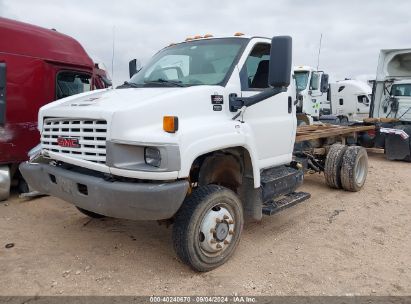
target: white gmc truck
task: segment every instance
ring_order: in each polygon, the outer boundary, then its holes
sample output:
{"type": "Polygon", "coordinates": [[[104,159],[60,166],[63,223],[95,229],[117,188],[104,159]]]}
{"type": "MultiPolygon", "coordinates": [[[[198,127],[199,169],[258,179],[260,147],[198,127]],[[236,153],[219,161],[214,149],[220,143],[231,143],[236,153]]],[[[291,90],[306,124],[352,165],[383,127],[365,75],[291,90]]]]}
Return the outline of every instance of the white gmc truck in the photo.
{"type": "MultiPolygon", "coordinates": [[[[310,134],[309,128],[299,135],[300,140],[296,140],[296,92],[291,72],[292,44],[289,36],[269,38],[239,36],[222,38],[204,37],[171,45],[158,52],[149,63],[119,88],[96,91],[66,98],[42,107],[39,113],[39,128],[41,132],[41,145],[30,153],[31,160],[19,168],[32,189],[55,196],[72,203],[82,212],[91,217],[107,216],[135,220],[167,220],[173,222],[173,237],[174,247],[180,259],[197,271],[208,271],[225,263],[233,253],[239,241],[245,219],[261,220],[263,214],[271,215],[309,198],[310,194],[294,190],[303,183],[304,172],[324,172],[327,184],[334,188],[357,191],[363,186],[367,175],[367,155],[364,148],[345,145],[344,130],[334,128],[330,136],[324,135],[326,131],[310,134]]],[[[351,136],[356,132],[351,129],[345,132],[351,136]]]]}

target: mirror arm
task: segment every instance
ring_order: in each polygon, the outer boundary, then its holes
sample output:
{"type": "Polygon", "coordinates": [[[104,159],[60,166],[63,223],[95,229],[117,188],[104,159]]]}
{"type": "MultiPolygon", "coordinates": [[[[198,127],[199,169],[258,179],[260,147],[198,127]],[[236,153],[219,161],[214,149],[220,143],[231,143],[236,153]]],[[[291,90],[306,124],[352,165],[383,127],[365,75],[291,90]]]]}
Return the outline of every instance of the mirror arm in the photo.
{"type": "Polygon", "coordinates": [[[255,95],[248,97],[238,97],[237,94],[233,93],[229,95],[229,107],[231,112],[235,112],[243,107],[243,106],[248,107],[260,102],[266,99],[274,96],[280,93],[287,92],[287,87],[275,87],[273,88],[268,88],[261,92],[255,95]]]}

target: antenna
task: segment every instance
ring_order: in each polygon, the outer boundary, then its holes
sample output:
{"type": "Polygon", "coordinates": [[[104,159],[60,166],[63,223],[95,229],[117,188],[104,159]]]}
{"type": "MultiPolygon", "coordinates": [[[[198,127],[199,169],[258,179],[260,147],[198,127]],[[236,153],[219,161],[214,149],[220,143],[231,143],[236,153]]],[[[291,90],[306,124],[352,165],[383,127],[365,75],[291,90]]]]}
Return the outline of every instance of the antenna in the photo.
{"type": "Polygon", "coordinates": [[[111,69],[111,73],[112,81],[114,84],[114,65],[115,49],[115,26],[113,26],[113,33],[112,50],[112,54],[111,69]]]}
{"type": "Polygon", "coordinates": [[[319,70],[320,56],[321,52],[322,40],[322,34],[321,32],[319,47],[317,62],[317,71],[319,70]]]}

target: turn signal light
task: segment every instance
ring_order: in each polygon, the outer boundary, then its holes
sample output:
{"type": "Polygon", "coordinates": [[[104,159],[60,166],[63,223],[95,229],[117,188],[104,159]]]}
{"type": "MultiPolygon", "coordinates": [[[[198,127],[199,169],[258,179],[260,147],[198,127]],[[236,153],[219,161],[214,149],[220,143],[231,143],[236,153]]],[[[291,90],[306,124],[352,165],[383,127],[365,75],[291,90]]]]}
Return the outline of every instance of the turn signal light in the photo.
{"type": "Polygon", "coordinates": [[[177,130],[178,132],[178,117],[174,116],[164,116],[163,119],[163,130],[169,133],[175,133],[177,130]]]}

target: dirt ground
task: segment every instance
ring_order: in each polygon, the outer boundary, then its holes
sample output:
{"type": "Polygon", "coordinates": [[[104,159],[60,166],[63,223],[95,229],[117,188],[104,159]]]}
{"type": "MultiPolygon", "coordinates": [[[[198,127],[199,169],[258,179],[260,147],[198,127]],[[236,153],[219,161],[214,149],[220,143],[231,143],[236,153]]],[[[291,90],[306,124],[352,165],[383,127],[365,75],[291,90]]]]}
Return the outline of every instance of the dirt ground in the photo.
{"type": "Polygon", "coordinates": [[[265,217],[261,223],[250,224],[245,227],[240,244],[231,260],[220,268],[205,274],[195,273],[178,261],[172,249],[171,238],[171,229],[153,222],[137,222],[113,219],[91,220],[81,214],[71,205],[55,198],[45,197],[33,200],[25,200],[15,197],[0,205],[0,295],[231,295],[411,295],[411,163],[385,161],[382,155],[375,154],[370,156],[370,168],[366,186],[361,192],[351,193],[329,189],[323,182],[323,175],[310,175],[301,190],[311,192],[312,199],[271,217],[265,217]],[[6,243],[15,243],[13,248],[5,249],[6,243]]]}

